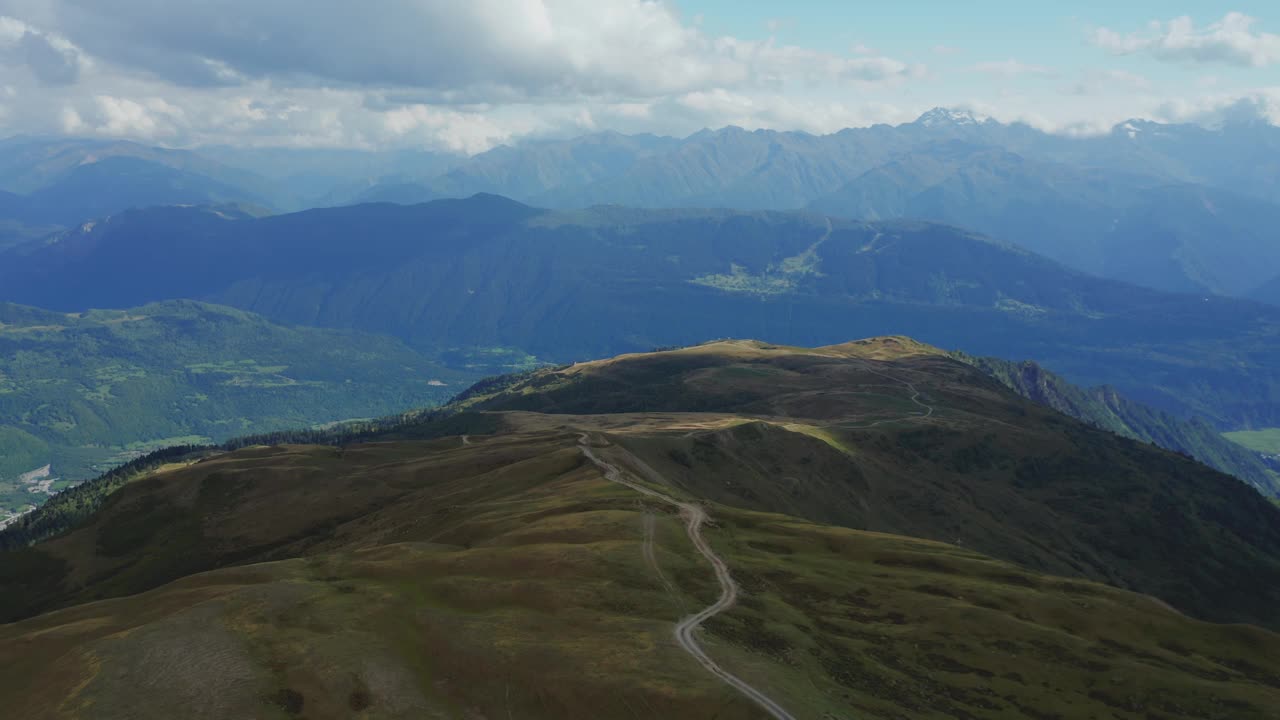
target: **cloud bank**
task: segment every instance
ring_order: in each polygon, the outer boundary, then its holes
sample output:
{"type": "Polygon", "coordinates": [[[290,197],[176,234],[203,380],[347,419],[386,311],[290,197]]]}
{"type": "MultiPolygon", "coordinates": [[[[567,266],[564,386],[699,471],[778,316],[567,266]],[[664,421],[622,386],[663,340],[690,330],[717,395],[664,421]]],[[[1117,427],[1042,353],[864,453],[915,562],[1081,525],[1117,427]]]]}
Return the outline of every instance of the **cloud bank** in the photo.
{"type": "Polygon", "coordinates": [[[1100,47],[1116,55],[1148,54],[1160,60],[1199,63],[1222,63],[1251,67],[1266,67],[1280,62],[1280,35],[1254,30],[1259,21],[1240,12],[1230,12],[1221,20],[1201,29],[1196,28],[1191,18],[1184,16],[1165,22],[1153,21],[1145,32],[1122,34],[1106,28],[1096,29],[1092,40],[1100,47]]]}
{"type": "MultiPolygon", "coordinates": [[[[827,133],[851,126],[908,121],[934,104],[978,107],[1002,121],[1025,120],[1041,128],[1076,132],[1140,114],[1148,116],[1268,95],[1268,88],[1243,88],[1225,100],[1221,86],[1209,98],[1166,95],[1137,73],[1111,68],[1062,68],[1035,58],[977,56],[999,48],[924,47],[913,53],[880,52],[858,42],[839,53],[781,41],[796,23],[779,21],[761,39],[712,34],[700,19],[684,17],[676,0],[388,0],[355,4],[349,0],[0,0],[0,134],[51,133],[125,138],[176,146],[207,144],[349,147],[415,147],[473,154],[523,137],[574,134],[606,129],[681,135],[725,124],[827,133]]],[[[1113,54],[1258,67],[1279,61],[1276,37],[1259,31],[1256,20],[1234,12],[1203,29],[1182,18],[1128,34],[1098,29],[1093,42],[1113,54]]],[[[873,26],[858,32],[878,48],[873,26]]]]}

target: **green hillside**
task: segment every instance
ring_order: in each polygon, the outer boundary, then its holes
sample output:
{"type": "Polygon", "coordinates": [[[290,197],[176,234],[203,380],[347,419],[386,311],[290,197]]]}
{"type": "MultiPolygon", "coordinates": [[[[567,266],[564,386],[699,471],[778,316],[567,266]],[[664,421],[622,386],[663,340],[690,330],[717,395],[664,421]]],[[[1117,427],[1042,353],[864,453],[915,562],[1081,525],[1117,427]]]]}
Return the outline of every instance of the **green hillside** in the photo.
{"type": "Polygon", "coordinates": [[[31,504],[39,504],[51,493],[157,447],[213,441],[248,433],[380,415],[441,402],[476,376],[441,367],[397,341],[353,332],[284,327],[239,310],[185,301],[173,301],[133,309],[69,315],[0,303],[0,517],[31,504]]]}
{"type": "Polygon", "coordinates": [[[1262,720],[1280,705],[1280,635],[1251,624],[1216,625],[1187,615],[1276,626],[1279,512],[1246,486],[1179,456],[1097,430],[1019,397],[977,370],[902,337],[813,349],[731,342],[546,370],[477,386],[455,409],[336,446],[262,445],[172,463],[119,487],[90,518],[62,536],[0,556],[0,610],[19,621],[0,626],[0,703],[24,717],[519,717],[523,718],[770,717],[673,640],[673,628],[699,610],[717,607],[691,635],[710,661],[792,717],[1120,720],[1262,720]],[[695,536],[724,564],[717,575],[695,536]],[[729,586],[738,589],[727,606],[716,602],[729,586]],[[693,530],[696,507],[709,516],[693,530]]]}

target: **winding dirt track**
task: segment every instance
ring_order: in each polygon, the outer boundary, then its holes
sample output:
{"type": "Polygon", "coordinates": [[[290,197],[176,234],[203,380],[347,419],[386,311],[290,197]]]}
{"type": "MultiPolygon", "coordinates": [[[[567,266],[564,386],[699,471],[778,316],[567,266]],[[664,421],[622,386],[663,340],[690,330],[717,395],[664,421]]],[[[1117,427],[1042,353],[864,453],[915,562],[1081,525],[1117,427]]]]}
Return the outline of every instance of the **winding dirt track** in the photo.
{"type": "Polygon", "coordinates": [[[643,539],[642,550],[646,563],[659,579],[673,602],[679,603],[679,594],[663,571],[658,561],[655,550],[656,516],[651,509],[646,508],[643,515],[642,524],[643,539]]]}
{"type": "Polygon", "coordinates": [[[842,426],[848,429],[868,429],[895,422],[900,422],[904,420],[922,420],[931,417],[935,411],[934,406],[924,403],[919,399],[922,394],[911,382],[877,371],[868,369],[868,372],[904,385],[912,394],[909,400],[926,411],[907,418],[889,418],[861,426],[842,426]]]}
{"type": "Polygon", "coordinates": [[[700,506],[692,503],[684,503],[652,489],[627,480],[621,469],[596,455],[589,443],[588,434],[582,433],[579,444],[582,454],[599,467],[607,479],[678,508],[686,526],[687,533],[695,548],[712,566],[722,591],[716,602],[701,611],[683,619],[675,627],[675,638],[679,645],[707,670],[757,704],[777,720],[796,720],[791,714],[762,692],[726,670],[709,657],[695,636],[695,630],[704,622],[732,606],[736,602],[738,590],[727,565],[711,548],[701,534],[701,528],[708,516],[700,506]]]}

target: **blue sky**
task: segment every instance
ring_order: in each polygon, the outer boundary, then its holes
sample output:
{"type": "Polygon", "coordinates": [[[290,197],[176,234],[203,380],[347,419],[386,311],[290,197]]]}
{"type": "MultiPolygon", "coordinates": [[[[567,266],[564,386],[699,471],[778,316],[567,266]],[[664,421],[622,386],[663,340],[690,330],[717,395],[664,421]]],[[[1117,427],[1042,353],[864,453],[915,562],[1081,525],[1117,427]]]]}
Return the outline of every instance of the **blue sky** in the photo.
{"type": "Polygon", "coordinates": [[[1152,20],[1165,20],[1186,15],[1202,26],[1222,18],[1228,11],[1238,11],[1263,20],[1277,14],[1277,3],[1254,0],[1227,3],[1208,1],[1170,3],[1153,0],[1078,0],[1070,3],[1053,0],[973,0],[966,2],[939,0],[904,0],[893,2],[799,0],[783,3],[719,0],[680,0],[677,7],[689,18],[701,15],[703,26],[713,33],[762,38],[769,36],[768,23],[779,21],[778,39],[839,53],[854,43],[879,44],[885,52],[926,52],[938,44],[956,45],[969,44],[975,53],[987,47],[1002,53],[1022,53],[1052,62],[1084,62],[1096,55],[1084,42],[1083,31],[1093,25],[1136,31],[1152,20]]]}
{"type": "Polygon", "coordinates": [[[415,147],[471,153],[520,139],[610,130],[681,135],[728,124],[823,133],[879,122],[905,123],[934,106],[957,107],[1062,133],[1102,132],[1128,117],[1211,124],[1241,111],[1274,122],[1280,119],[1280,9],[1274,1],[1219,2],[942,0],[761,2],[714,0],[388,0],[356,4],[348,0],[215,0],[157,3],[152,0],[0,0],[0,135],[29,132],[128,138],[175,146],[215,143],[349,147],[415,147]]]}
{"type": "MultiPolygon", "coordinates": [[[[1194,104],[1198,96],[1246,95],[1257,89],[1280,85],[1280,62],[1261,67],[1224,63],[1164,60],[1140,53],[1119,57],[1098,46],[1092,37],[1099,27],[1123,33],[1142,33],[1153,21],[1166,22],[1188,16],[1197,28],[1209,27],[1233,11],[1255,19],[1257,31],[1280,34],[1280,3],[1249,0],[1228,5],[1210,0],[1171,3],[1154,0],[1039,0],[1033,2],[1006,0],[949,1],[945,0],[904,0],[900,2],[797,0],[788,3],[736,2],[729,0],[680,0],[680,13],[710,33],[793,44],[839,54],[863,49],[931,66],[934,77],[915,88],[901,89],[895,96],[917,103],[923,98],[936,98],[936,104],[979,104],[999,112],[999,98],[1022,93],[1066,124],[1086,120],[1091,108],[1111,120],[1127,113],[1115,98],[1082,97],[1069,92],[1074,80],[1087,75],[1128,72],[1151,83],[1150,88],[1119,87],[1114,92],[1133,101],[1133,94],[1167,95],[1167,101],[1194,104]],[[1011,61],[1048,70],[1019,77],[982,77],[963,70],[976,65],[1011,61]]],[[[1151,115],[1150,108],[1130,104],[1134,116],[1151,115]]],[[[1019,114],[1010,102],[1008,115],[1019,114]]]]}

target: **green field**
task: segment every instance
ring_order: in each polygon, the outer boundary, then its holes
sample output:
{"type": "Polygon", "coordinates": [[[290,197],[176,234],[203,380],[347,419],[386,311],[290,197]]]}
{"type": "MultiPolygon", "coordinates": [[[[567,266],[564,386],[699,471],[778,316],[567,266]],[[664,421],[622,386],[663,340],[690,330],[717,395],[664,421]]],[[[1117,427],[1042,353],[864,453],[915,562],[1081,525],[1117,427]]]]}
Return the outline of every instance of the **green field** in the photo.
{"type": "Polygon", "coordinates": [[[1280,454],[1280,428],[1267,428],[1259,430],[1228,432],[1223,435],[1234,442],[1257,452],[1269,454],[1280,454]]]}

